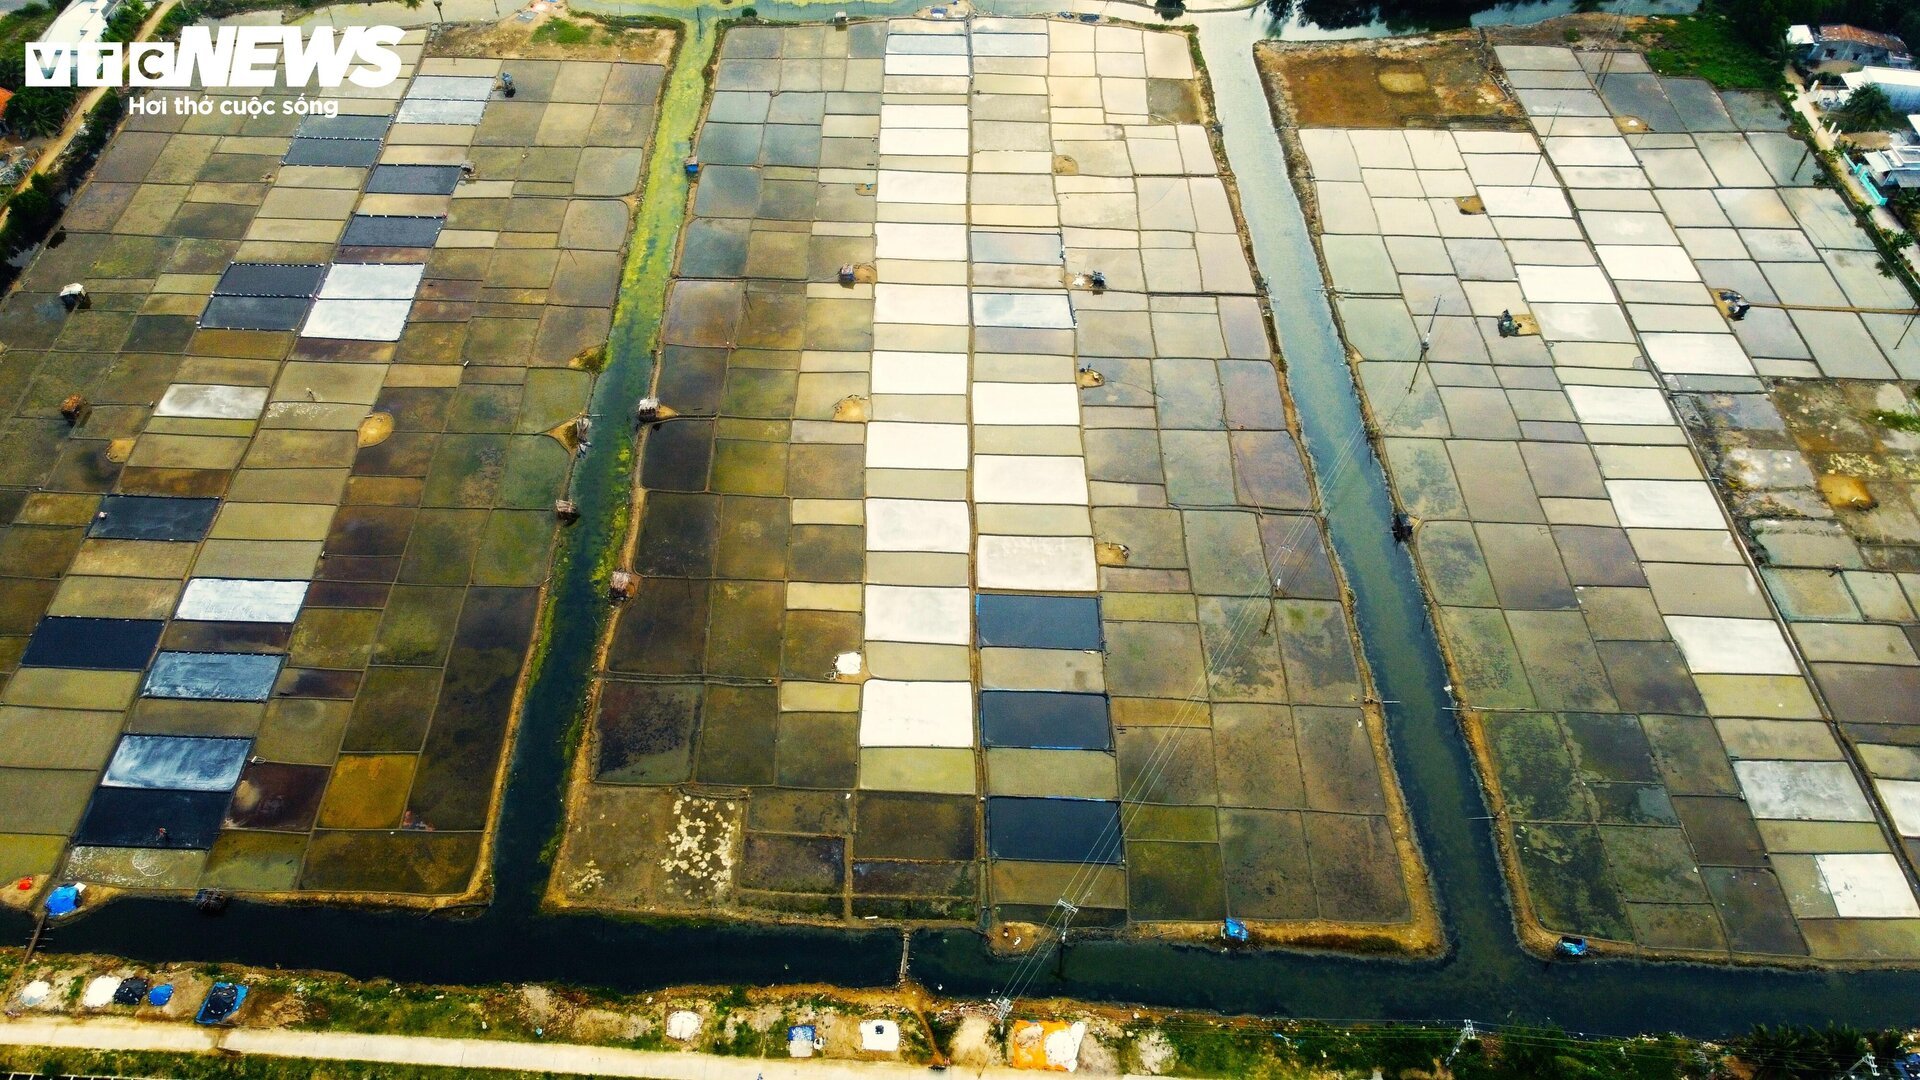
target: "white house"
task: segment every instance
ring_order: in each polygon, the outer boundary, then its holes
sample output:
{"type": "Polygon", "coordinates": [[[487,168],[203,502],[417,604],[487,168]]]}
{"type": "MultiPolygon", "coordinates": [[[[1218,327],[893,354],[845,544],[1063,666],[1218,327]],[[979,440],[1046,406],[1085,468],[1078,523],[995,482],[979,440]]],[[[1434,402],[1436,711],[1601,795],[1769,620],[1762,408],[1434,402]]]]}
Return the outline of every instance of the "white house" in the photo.
{"type": "Polygon", "coordinates": [[[1902,115],[1920,113],[1920,71],[1883,67],[1869,67],[1840,75],[1848,95],[1867,85],[1878,86],[1886,95],[1894,111],[1902,115]]]}
{"type": "Polygon", "coordinates": [[[1883,189],[1906,188],[1920,188],[1920,146],[1902,144],[1892,146],[1884,150],[1870,151],[1860,155],[1861,160],[1877,185],[1883,189]]]}
{"type": "Polygon", "coordinates": [[[1792,55],[1801,62],[1813,66],[1834,61],[1869,66],[1912,68],[1914,63],[1905,43],[1899,36],[1863,29],[1845,24],[1830,24],[1817,27],[1796,24],[1788,29],[1786,40],[1792,55]]]}
{"type": "Polygon", "coordinates": [[[64,44],[95,44],[101,41],[107,29],[108,22],[123,0],[75,0],[64,9],[38,40],[45,43],[64,44]]]}

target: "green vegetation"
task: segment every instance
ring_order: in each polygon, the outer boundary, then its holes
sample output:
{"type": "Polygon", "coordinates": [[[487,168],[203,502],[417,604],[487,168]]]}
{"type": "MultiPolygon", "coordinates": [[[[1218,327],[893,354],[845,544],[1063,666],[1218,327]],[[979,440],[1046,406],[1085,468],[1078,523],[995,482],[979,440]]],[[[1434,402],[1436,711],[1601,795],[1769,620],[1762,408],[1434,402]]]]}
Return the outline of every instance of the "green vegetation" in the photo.
{"type": "Polygon", "coordinates": [[[1721,1063],[1701,1045],[1676,1038],[1625,1040],[1581,1040],[1554,1028],[1517,1028],[1464,1040],[1459,1028],[1410,1025],[1339,1028],[1312,1022],[1271,1031],[1250,1027],[1222,1027],[1202,1022],[1167,1020],[1141,1032],[1159,1031],[1175,1054],[1171,1075],[1245,1077],[1282,1080],[1330,1075],[1367,1075],[1376,1067],[1387,1077],[1451,1077],[1455,1080],[1536,1080],[1541,1077],[1614,1078],[1621,1080],[1701,1080],[1730,1074],[1716,1070],[1721,1063]]]}
{"type": "Polygon", "coordinates": [[[531,39],[534,43],[543,43],[561,45],[579,45],[588,43],[593,38],[593,28],[586,24],[555,16],[535,30],[531,39]]]}
{"type": "Polygon", "coordinates": [[[1826,117],[1841,132],[1883,131],[1896,126],[1900,120],[1884,90],[1875,85],[1867,85],[1855,91],[1841,104],[1827,111],[1826,117]]]}
{"type": "Polygon", "coordinates": [[[1909,433],[1920,434],[1920,412],[1885,410],[1874,410],[1868,414],[1874,422],[1887,429],[1909,433]]]}
{"type": "Polygon", "coordinates": [[[55,19],[57,11],[46,3],[33,2],[0,17],[0,88],[17,89],[24,81],[24,44],[38,37],[55,19]]]}
{"type": "Polygon", "coordinates": [[[0,1069],[30,1075],[54,1076],[60,1074],[169,1077],[178,1080],[587,1080],[574,1074],[512,1072],[504,1070],[430,1067],[259,1057],[218,1057],[206,1055],[135,1052],[101,1052],[21,1047],[0,1048],[0,1069]]]}
{"type": "Polygon", "coordinates": [[[151,12],[152,6],[144,0],[125,0],[109,19],[102,40],[109,42],[129,42],[135,40],[141,27],[151,12]]]}
{"type": "Polygon", "coordinates": [[[1719,89],[1772,89],[1782,82],[1783,62],[1776,52],[1757,46],[1743,30],[1742,20],[1716,11],[1704,11],[1694,15],[1652,19],[1631,33],[1632,40],[1643,48],[1651,68],[1665,75],[1703,78],[1719,89]]]}
{"type": "Polygon", "coordinates": [[[1911,42],[1920,39],[1920,7],[1909,0],[1705,0],[1699,14],[1674,18],[1654,18],[1632,36],[1646,50],[1649,63],[1662,74],[1703,77],[1723,89],[1771,89],[1778,86],[1787,57],[1784,36],[1789,25],[1847,23],[1866,29],[1901,35],[1911,42]]]}
{"type": "MultiPolygon", "coordinates": [[[[302,10],[311,10],[320,0],[181,0],[163,16],[153,35],[156,39],[176,39],[180,28],[207,19],[218,19],[253,10],[283,10],[290,7],[302,10]]],[[[420,0],[414,0],[406,5],[410,8],[418,6],[420,0]]]]}
{"type": "Polygon", "coordinates": [[[15,92],[4,119],[15,134],[27,137],[41,137],[58,131],[79,95],[72,88],[30,88],[25,86],[25,44],[39,36],[54,20],[57,11],[45,4],[32,3],[0,18],[0,88],[15,92]]]}

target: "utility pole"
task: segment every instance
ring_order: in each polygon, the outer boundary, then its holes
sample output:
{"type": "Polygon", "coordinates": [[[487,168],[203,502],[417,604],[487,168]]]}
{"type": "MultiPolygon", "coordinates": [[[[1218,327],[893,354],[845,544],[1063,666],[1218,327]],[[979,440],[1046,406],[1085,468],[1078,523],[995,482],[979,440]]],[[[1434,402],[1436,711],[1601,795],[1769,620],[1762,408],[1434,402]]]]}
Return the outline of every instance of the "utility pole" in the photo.
{"type": "Polygon", "coordinates": [[[1056,961],[1056,979],[1064,979],[1064,971],[1065,967],[1069,928],[1071,920],[1079,911],[1076,905],[1062,898],[1056,901],[1056,907],[1064,910],[1065,916],[1061,924],[1059,945],[1056,961]]]}
{"type": "Polygon", "coordinates": [[[1876,1058],[1870,1051],[1858,1060],[1843,1073],[1838,1076],[1835,1080],[1859,1080],[1863,1077],[1876,1077],[1880,1076],[1876,1058]],[[1861,1071],[1864,1066],[1866,1072],[1861,1071]]]}
{"type": "Polygon", "coordinates": [[[1457,1041],[1445,1060],[1446,1064],[1450,1066],[1457,1055],[1468,1041],[1477,1039],[1477,1033],[1473,1021],[1469,1019],[1464,1022],[1457,1041]]]}

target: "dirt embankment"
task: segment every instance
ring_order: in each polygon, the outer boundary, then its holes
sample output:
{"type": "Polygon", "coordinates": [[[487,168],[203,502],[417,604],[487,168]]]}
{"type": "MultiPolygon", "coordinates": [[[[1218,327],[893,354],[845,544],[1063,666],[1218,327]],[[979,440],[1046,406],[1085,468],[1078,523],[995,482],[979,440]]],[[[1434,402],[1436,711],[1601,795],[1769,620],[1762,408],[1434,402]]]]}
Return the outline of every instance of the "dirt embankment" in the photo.
{"type": "Polygon", "coordinates": [[[495,23],[443,26],[431,39],[426,55],[438,57],[506,57],[520,59],[591,60],[670,65],[677,34],[664,28],[624,26],[603,22],[590,15],[576,15],[557,7],[526,21],[514,16],[495,23]]]}

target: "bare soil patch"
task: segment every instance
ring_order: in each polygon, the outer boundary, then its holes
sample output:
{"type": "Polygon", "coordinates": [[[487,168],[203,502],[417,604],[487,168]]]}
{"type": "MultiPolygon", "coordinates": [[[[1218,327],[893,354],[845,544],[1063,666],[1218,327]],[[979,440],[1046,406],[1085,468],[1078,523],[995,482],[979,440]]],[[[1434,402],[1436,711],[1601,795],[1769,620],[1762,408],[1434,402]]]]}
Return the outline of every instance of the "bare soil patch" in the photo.
{"type": "Polygon", "coordinates": [[[1264,44],[1256,48],[1256,59],[1265,77],[1286,95],[1296,122],[1302,127],[1394,128],[1437,125],[1457,118],[1516,118],[1520,112],[1493,77],[1491,51],[1483,51],[1478,37],[1456,36],[1444,39],[1423,38],[1391,43],[1372,41],[1304,46],[1264,44]]]}
{"type": "Polygon", "coordinates": [[[443,27],[428,44],[427,55],[443,57],[501,57],[519,59],[601,60],[670,65],[676,35],[665,28],[622,26],[602,21],[591,15],[570,12],[561,6],[525,22],[516,15],[495,23],[443,27]],[[587,33],[584,41],[576,40],[577,34],[564,35],[565,42],[537,32],[554,19],[563,19],[587,33]]]}

